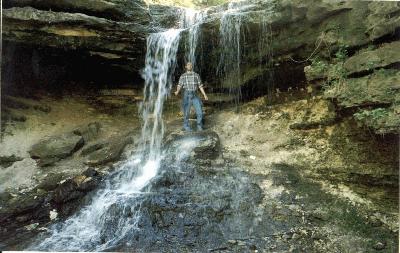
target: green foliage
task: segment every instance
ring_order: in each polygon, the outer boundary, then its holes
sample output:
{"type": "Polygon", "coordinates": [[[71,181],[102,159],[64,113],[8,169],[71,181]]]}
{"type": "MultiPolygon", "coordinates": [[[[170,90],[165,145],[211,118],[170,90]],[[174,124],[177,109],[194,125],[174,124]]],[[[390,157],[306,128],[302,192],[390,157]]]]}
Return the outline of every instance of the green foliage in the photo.
{"type": "Polygon", "coordinates": [[[334,59],[338,62],[342,62],[345,61],[348,57],[347,45],[343,45],[345,46],[340,46],[338,51],[335,54],[336,59],[334,59]]]}
{"type": "Polygon", "coordinates": [[[339,88],[340,88],[347,76],[347,72],[345,68],[344,67],[344,62],[347,60],[348,56],[347,45],[342,45],[344,46],[340,46],[338,50],[335,54],[335,58],[332,59],[331,63],[325,65],[323,70],[326,74],[327,79],[326,80],[322,85],[322,89],[325,90],[329,89],[332,85],[334,85],[339,88]]]}
{"type": "Polygon", "coordinates": [[[377,122],[387,118],[388,116],[388,112],[386,109],[382,108],[376,108],[378,109],[368,110],[361,110],[361,111],[354,114],[355,119],[362,122],[368,121],[372,121],[377,122]]]}
{"type": "Polygon", "coordinates": [[[311,66],[314,71],[318,73],[322,73],[326,71],[328,67],[328,64],[324,61],[322,60],[318,57],[317,57],[311,60],[311,66]]]}

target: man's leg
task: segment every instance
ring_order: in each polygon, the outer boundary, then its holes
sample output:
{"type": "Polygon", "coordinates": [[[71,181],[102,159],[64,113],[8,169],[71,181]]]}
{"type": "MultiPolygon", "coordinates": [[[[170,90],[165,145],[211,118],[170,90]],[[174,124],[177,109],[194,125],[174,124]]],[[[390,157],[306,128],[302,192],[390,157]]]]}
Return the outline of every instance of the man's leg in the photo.
{"type": "Polygon", "coordinates": [[[197,96],[196,95],[193,99],[193,104],[195,108],[197,119],[197,130],[203,130],[203,118],[202,103],[199,97],[197,96]]]}
{"type": "Polygon", "coordinates": [[[184,122],[183,126],[184,130],[190,131],[189,121],[189,117],[191,104],[191,100],[188,94],[185,91],[183,99],[183,106],[184,122]]]}

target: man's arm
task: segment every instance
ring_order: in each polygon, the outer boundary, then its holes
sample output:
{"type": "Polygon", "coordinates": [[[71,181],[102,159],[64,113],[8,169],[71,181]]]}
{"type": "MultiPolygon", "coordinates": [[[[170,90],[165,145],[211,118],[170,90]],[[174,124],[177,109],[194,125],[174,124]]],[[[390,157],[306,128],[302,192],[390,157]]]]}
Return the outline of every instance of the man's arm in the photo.
{"type": "Polygon", "coordinates": [[[206,94],[204,90],[203,85],[199,86],[199,88],[204,97],[205,100],[208,100],[208,96],[206,94]]]}
{"type": "Polygon", "coordinates": [[[201,80],[200,76],[198,74],[196,75],[198,80],[197,80],[199,84],[199,86],[198,86],[200,90],[203,95],[205,100],[208,100],[208,96],[206,94],[204,90],[204,87],[201,80]]]}
{"type": "Polygon", "coordinates": [[[177,88],[177,90],[175,92],[176,97],[179,93],[181,89],[181,87],[178,83],[177,88]]]}
{"type": "Polygon", "coordinates": [[[181,75],[178,82],[177,89],[175,92],[176,97],[179,93],[182,87],[183,83],[183,76],[181,75]]]}

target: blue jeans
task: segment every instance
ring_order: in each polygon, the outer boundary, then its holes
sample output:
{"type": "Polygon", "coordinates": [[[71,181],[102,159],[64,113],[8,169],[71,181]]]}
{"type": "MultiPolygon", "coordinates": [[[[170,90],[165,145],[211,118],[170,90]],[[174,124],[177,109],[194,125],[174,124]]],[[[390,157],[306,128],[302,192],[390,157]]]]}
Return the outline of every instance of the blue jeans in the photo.
{"type": "Polygon", "coordinates": [[[184,123],[184,127],[185,129],[189,129],[189,116],[192,103],[195,109],[197,118],[197,129],[202,128],[203,115],[202,108],[202,103],[200,99],[197,95],[195,91],[184,91],[183,104],[184,123]]]}

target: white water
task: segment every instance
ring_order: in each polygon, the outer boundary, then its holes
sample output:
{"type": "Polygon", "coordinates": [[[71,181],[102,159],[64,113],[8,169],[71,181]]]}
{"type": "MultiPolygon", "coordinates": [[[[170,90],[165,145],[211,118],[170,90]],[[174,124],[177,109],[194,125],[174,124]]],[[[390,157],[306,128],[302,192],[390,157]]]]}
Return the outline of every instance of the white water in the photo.
{"type": "Polygon", "coordinates": [[[218,66],[217,73],[224,81],[223,88],[228,88],[229,94],[234,96],[236,105],[238,104],[241,98],[241,76],[242,78],[241,70],[242,36],[242,23],[243,15],[240,11],[241,7],[236,5],[238,4],[233,2],[228,4],[228,9],[222,15],[220,23],[220,58],[218,66]]]}
{"type": "Polygon", "coordinates": [[[172,83],[171,76],[175,68],[176,58],[181,29],[171,29],[165,32],[152,34],[148,37],[145,67],[143,71],[143,76],[145,80],[144,99],[140,107],[143,123],[141,141],[138,152],[123,163],[106,179],[105,186],[94,194],[89,204],[64,222],[55,224],[50,227],[50,233],[46,238],[32,244],[28,249],[33,250],[74,251],[101,251],[120,244],[122,240],[127,239],[137,229],[137,224],[140,213],[137,197],[145,190],[149,183],[157,174],[160,166],[161,156],[161,143],[164,132],[164,126],[162,118],[162,111],[164,102],[170,91],[172,83]]]}
{"type": "MultiPolygon", "coordinates": [[[[115,172],[108,176],[105,182],[105,186],[94,193],[89,203],[75,214],[65,221],[53,225],[47,237],[31,245],[28,249],[35,250],[70,251],[100,251],[110,249],[124,241],[129,241],[130,236],[138,229],[137,223],[140,213],[140,206],[137,202],[137,198],[147,190],[150,182],[158,173],[162,156],[161,144],[164,133],[164,124],[162,119],[163,107],[165,100],[170,92],[172,83],[171,76],[175,69],[177,52],[179,44],[180,33],[184,29],[188,29],[188,41],[185,57],[196,66],[196,54],[200,33],[200,26],[206,15],[201,12],[186,10],[181,20],[180,29],[171,29],[164,32],[152,34],[148,37],[145,67],[142,74],[145,81],[143,102],[140,107],[140,111],[143,121],[141,140],[138,151],[135,155],[119,165],[115,172]]],[[[233,6],[221,17],[221,46],[230,49],[221,54],[219,73],[227,74],[232,68],[236,75],[233,81],[240,81],[241,53],[241,35],[242,17],[238,8],[233,6]]],[[[195,145],[195,141],[182,144],[183,150],[188,150],[195,145]]],[[[178,155],[178,160],[185,156],[184,151],[178,155]]]]}
{"type": "Polygon", "coordinates": [[[196,68],[197,62],[196,55],[196,51],[198,47],[198,43],[200,40],[200,35],[201,31],[200,27],[206,17],[206,11],[199,11],[191,9],[183,9],[182,14],[181,12],[180,27],[188,30],[188,43],[184,45],[186,46],[185,55],[185,61],[191,62],[194,68],[196,68]]]}

